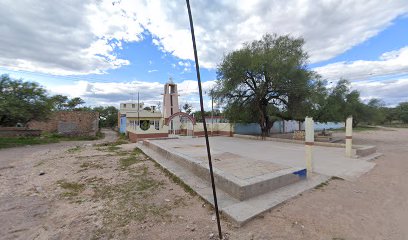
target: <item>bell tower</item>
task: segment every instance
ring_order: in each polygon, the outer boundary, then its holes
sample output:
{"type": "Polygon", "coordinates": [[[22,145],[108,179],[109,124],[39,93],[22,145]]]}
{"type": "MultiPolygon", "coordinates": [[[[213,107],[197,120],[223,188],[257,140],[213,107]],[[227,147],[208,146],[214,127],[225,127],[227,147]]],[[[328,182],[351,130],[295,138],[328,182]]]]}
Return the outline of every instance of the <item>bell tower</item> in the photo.
{"type": "Polygon", "coordinates": [[[177,86],[178,85],[173,82],[172,78],[169,78],[169,81],[164,85],[163,104],[163,118],[167,120],[170,116],[180,111],[178,103],[178,95],[177,86]]]}

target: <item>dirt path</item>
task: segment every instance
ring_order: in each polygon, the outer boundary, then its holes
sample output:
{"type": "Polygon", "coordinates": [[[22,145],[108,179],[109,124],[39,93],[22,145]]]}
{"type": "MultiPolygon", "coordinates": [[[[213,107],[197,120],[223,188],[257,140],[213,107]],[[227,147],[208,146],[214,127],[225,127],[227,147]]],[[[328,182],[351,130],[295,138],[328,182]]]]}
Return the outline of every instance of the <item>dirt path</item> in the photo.
{"type": "Polygon", "coordinates": [[[2,150],[0,152],[0,239],[198,239],[197,234],[208,237],[213,230],[212,212],[201,200],[178,185],[142,153],[135,151],[127,152],[115,143],[106,145],[117,138],[113,131],[105,131],[106,139],[98,141],[65,142],[54,144],[24,147],[2,150]]]}
{"type": "Polygon", "coordinates": [[[396,131],[381,131],[358,132],[353,138],[355,144],[372,144],[378,146],[378,151],[385,155],[376,160],[377,165],[374,169],[357,180],[353,182],[337,180],[332,181],[325,187],[308,192],[275,209],[240,229],[233,232],[232,239],[249,239],[249,235],[256,239],[328,239],[332,240],[371,239],[403,240],[408,239],[408,182],[406,178],[408,171],[408,129],[393,129],[396,131]]]}
{"type": "MultiPolygon", "coordinates": [[[[0,150],[0,239],[211,239],[215,239],[216,228],[212,210],[201,200],[176,183],[143,154],[137,151],[125,152],[115,144],[102,144],[116,139],[116,133],[107,130],[105,140],[86,142],[68,142],[0,150]]],[[[374,144],[386,155],[376,160],[378,166],[354,182],[338,180],[331,181],[327,186],[307,192],[256,219],[241,228],[235,228],[223,219],[223,229],[231,239],[327,239],[331,240],[370,239],[402,240],[408,238],[408,182],[405,178],[408,173],[408,129],[399,129],[395,131],[376,131],[356,133],[354,138],[355,144],[374,144]]],[[[132,145],[127,145],[131,151],[132,145]]]]}

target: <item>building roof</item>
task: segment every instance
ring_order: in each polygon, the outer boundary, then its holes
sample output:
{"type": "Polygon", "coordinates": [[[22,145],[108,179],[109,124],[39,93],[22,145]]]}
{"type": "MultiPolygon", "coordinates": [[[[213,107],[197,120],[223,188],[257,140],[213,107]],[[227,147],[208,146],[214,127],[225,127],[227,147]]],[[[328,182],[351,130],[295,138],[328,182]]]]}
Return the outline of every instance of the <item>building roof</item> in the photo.
{"type": "Polygon", "coordinates": [[[154,112],[145,110],[141,110],[138,115],[137,110],[135,111],[128,111],[125,113],[127,118],[131,117],[134,118],[140,117],[141,118],[161,118],[162,116],[161,112],[154,112]]]}

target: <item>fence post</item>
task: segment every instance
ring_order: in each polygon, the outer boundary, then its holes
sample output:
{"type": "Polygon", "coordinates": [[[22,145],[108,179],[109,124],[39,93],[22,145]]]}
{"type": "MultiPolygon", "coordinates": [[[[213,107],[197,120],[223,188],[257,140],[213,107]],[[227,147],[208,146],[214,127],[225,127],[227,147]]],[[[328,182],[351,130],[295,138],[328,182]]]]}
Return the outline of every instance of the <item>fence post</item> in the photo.
{"type": "Polygon", "coordinates": [[[352,157],[352,116],[351,116],[347,118],[346,123],[346,150],[346,157],[352,157]]]}
{"type": "Polygon", "coordinates": [[[309,175],[313,170],[312,166],[313,164],[313,156],[314,136],[314,122],[312,118],[310,117],[306,117],[305,120],[305,154],[306,162],[307,174],[309,175]]]}

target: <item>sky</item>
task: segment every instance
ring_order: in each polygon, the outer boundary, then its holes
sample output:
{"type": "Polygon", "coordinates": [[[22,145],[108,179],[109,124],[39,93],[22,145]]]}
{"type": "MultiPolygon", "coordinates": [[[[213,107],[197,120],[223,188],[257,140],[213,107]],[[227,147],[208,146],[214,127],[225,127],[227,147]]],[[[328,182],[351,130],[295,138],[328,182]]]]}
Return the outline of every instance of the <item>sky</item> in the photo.
{"type": "MultiPolygon", "coordinates": [[[[12,77],[37,82],[46,89],[50,95],[59,94],[83,98],[88,106],[113,105],[118,107],[120,102],[136,101],[138,93],[141,101],[148,105],[155,105],[162,100],[163,85],[171,78],[179,86],[180,104],[189,103],[198,108],[198,91],[187,10],[184,0],[75,0],[65,1],[43,0],[1,0],[0,8],[0,74],[8,74],[12,77]]],[[[309,55],[309,67],[333,84],[341,78],[350,80],[352,88],[360,91],[362,99],[380,98],[389,106],[394,106],[400,102],[408,100],[408,0],[368,0],[364,1],[346,0],[333,1],[329,0],[256,0],[246,1],[224,0],[191,0],[203,88],[206,94],[215,83],[217,65],[227,53],[241,48],[243,43],[259,39],[266,33],[286,34],[306,39],[304,49],[309,55]]],[[[212,100],[205,96],[205,107],[209,109],[212,100]]]]}

